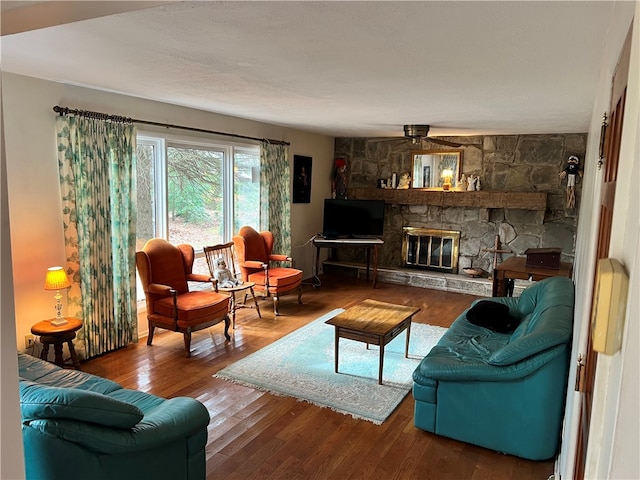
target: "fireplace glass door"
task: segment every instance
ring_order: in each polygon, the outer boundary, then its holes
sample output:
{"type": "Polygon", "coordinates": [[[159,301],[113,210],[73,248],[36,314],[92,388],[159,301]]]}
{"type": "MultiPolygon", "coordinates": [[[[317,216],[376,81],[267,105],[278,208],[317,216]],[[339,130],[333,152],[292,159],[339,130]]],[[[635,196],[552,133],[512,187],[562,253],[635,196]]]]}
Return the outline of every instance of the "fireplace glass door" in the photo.
{"type": "Polygon", "coordinates": [[[406,266],[453,273],[457,273],[458,269],[458,253],[460,232],[411,227],[403,227],[403,258],[406,266]]]}

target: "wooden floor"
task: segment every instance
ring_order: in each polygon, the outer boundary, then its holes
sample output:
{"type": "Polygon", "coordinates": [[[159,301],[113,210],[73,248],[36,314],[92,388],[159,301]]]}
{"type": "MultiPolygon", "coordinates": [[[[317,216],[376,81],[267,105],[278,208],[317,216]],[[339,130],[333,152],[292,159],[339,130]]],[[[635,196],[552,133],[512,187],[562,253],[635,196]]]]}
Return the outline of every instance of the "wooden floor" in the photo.
{"type": "Polygon", "coordinates": [[[207,479],[339,479],[530,480],[546,480],[553,472],[553,461],[533,462],[434,435],[413,427],[413,395],[408,395],[398,408],[381,426],[286,397],[276,396],[212,377],[220,369],[252,353],[335,308],[351,306],[366,298],[421,307],[413,321],[447,327],[476,297],[460,294],[382,283],[375,289],[363,280],[323,276],[321,287],[304,286],[303,307],[298,309],[294,296],[284,297],[280,304],[281,316],[274,318],[271,301],[261,301],[263,319],[259,319],[254,309],[243,309],[238,312],[236,329],[230,342],[224,342],[221,325],[194,334],[191,359],[184,356],[182,334],[156,330],[153,346],[147,346],[145,340],[83,363],[83,370],[117,381],[127,388],[137,389],[165,397],[188,396],[196,398],[207,407],[211,415],[207,448],[207,479]]]}

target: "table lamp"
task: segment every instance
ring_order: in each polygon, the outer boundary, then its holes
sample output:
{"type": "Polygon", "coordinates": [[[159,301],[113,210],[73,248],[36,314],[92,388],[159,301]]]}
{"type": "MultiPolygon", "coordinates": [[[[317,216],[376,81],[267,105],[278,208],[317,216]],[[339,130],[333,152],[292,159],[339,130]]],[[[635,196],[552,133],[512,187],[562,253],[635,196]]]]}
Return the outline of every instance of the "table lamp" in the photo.
{"type": "Polygon", "coordinates": [[[65,271],[61,266],[48,268],[45,280],[45,290],[53,290],[57,292],[54,298],[56,302],[54,309],[57,311],[56,318],[51,321],[51,325],[58,326],[68,323],[66,319],[61,314],[62,307],[60,289],[70,288],[71,283],[65,271]]]}
{"type": "Polygon", "coordinates": [[[441,176],[444,180],[443,187],[442,185],[443,190],[450,190],[451,186],[451,182],[453,175],[453,170],[451,169],[444,169],[441,176]]]}

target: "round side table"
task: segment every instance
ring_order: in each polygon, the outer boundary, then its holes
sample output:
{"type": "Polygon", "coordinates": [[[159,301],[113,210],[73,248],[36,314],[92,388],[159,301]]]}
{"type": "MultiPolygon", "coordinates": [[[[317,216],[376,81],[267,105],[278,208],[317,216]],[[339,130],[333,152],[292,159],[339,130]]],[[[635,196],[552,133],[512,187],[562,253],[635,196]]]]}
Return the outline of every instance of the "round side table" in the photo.
{"type": "Polygon", "coordinates": [[[83,325],[80,319],[72,317],[65,317],[67,321],[65,325],[56,326],[51,324],[52,319],[41,321],[31,327],[31,334],[40,336],[40,340],[43,344],[43,349],[40,358],[44,360],[48,359],[49,346],[53,344],[55,356],[54,363],[61,367],[65,367],[65,361],[63,357],[63,345],[66,341],[70,354],[70,358],[73,365],[76,369],[80,370],[80,364],[75,351],[72,340],[76,337],[76,331],[80,329],[83,325]]]}

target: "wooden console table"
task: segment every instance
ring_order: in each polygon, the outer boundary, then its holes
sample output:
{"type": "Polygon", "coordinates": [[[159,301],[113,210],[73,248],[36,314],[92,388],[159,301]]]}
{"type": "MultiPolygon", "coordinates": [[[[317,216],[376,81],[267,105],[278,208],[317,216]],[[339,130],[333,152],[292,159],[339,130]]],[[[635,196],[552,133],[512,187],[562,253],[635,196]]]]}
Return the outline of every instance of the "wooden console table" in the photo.
{"type": "Polygon", "coordinates": [[[548,277],[559,276],[571,277],[572,271],[572,264],[567,262],[560,262],[560,269],[553,269],[537,267],[530,267],[526,266],[526,257],[521,257],[513,256],[496,266],[493,273],[493,282],[492,297],[498,297],[511,296],[513,292],[513,280],[517,279],[538,281],[548,277]]]}
{"type": "Polygon", "coordinates": [[[371,252],[373,249],[373,288],[376,288],[377,276],[378,247],[384,244],[384,240],[377,238],[356,238],[334,239],[327,239],[319,237],[314,237],[313,244],[316,248],[315,274],[318,275],[319,269],[320,248],[365,248],[367,252],[367,257],[366,280],[369,281],[369,274],[371,259],[371,252]]]}

